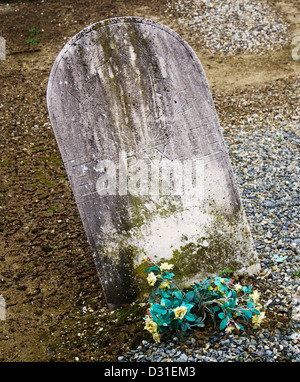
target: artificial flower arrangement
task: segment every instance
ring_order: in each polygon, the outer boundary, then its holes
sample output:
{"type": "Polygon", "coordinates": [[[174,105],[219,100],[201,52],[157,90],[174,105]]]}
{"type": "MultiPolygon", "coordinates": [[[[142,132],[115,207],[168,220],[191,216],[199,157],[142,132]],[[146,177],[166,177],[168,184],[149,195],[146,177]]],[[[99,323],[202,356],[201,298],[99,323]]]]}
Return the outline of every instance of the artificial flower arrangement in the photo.
{"type": "Polygon", "coordinates": [[[160,265],[156,264],[150,257],[145,257],[142,261],[149,262],[153,265],[146,269],[148,283],[152,288],[152,292],[149,298],[150,307],[145,318],[145,329],[151,333],[155,342],[159,344],[162,334],[168,331],[185,332],[189,330],[193,327],[205,327],[204,321],[208,313],[216,324],[216,314],[220,320],[219,329],[230,333],[234,330],[244,330],[242,323],[248,323],[251,319],[254,327],[258,327],[261,323],[265,316],[265,313],[260,311],[261,307],[259,303],[259,295],[258,291],[252,291],[250,286],[246,287],[239,284],[234,284],[233,280],[227,278],[219,277],[207,278],[199,283],[195,283],[190,287],[188,291],[183,291],[177,284],[174,279],[174,273],[170,272],[173,268],[173,265],[165,262],[160,265]]]}

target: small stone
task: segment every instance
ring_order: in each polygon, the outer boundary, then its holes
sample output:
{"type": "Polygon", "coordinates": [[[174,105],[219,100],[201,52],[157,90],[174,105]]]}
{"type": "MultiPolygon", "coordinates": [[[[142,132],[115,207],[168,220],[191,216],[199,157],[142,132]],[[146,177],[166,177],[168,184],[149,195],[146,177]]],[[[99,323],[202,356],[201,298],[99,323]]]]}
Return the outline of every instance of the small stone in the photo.
{"type": "Polygon", "coordinates": [[[187,362],[188,358],[186,354],[182,353],[178,359],[175,361],[180,362],[187,362]]]}

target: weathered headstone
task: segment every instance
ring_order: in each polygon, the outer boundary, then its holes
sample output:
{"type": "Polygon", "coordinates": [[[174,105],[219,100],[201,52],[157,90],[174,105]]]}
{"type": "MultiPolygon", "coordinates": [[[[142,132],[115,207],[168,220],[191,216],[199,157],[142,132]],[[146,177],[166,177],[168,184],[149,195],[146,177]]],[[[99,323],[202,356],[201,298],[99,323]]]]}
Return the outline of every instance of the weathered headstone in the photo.
{"type": "Polygon", "coordinates": [[[47,92],[47,100],[50,118],[92,252],[108,304],[113,307],[133,300],[138,293],[142,258],[146,255],[158,260],[168,260],[176,266],[176,275],[181,277],[182,283],[189,283],[227,268],[239,272],[253,273],[260,268],[234,177],[205,75],[197,56],[182,38],[165,26],[142,18],[126,17],[101,21],[86,28],[70,40],[57,57],[50,74],[47,92]]]}

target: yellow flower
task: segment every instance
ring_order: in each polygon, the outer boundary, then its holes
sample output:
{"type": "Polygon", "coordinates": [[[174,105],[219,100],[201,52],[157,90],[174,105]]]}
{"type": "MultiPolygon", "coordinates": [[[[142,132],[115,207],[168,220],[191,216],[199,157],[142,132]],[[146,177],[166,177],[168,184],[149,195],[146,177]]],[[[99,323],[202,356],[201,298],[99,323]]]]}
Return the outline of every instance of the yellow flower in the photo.
{"type": "Polygon", "coordinates": [[[236,328],[233,326],[226,326],[228,327],[224,330],[229,333],[230,333],[236,328]]]}
{"type": "Polygon", "coordinates": [[[264,319],[265,317],[265,312],[262,312],[258,315],[252,316],[252,323],[253,323],[255,328],[260,326],[260,325],[264,319]]]}
{"type": "Polygon", "coordinates": [[[153,335],[153,338],[156,343],[160,343],[160,341],[161,335],[157,332],[156,331],[153,335]]]}
{"type": "Polygon", "coordinates": [[[174,266],[173,264],[169,264],[166,262],[164,263],[162,263],[160,267],[160,270],[163,271],[171,270],[174,266]]]}
{"type": "Polygon", "coordinates": [[[146,319],[146,323],[144,329],[148,330],[151,334],[155,334],[157,331],[157,325],[151,318],[147,317],[146,319]]]}
{"type": "Polygon", "coordinates": [[[187,307],[181,306],[174,309],[175,316],[174,319],[183,319],[183,318],[185,315],[187,311],[187,307]]]}
{"type": "Polygon", "coordinates": [[[160,335],[157,330],[158,328],[157,322],[156,324],[149,316],[146,316],[145,319],[146,323],[144,329],[148,330],[152,335],[155,342],[158,343],[160,342],[161,335],[160,335]]]}
{"type": "Polygon", "coordinates": [[[256,290],[255,289],[251,295],[250,293],[250,296],[254,302],[257,302],[259,299],[260,293],[256,290]]]}
{"type": "Polygon", "coordinates": [[[170,288],[170,284],[166,281],[165,281],[161,283],[159,287],[159,288],[164,289],[169,289],[170,288]]]}
{"type": "Polygon", "coordinates": [[[241,290],[242,290],[242,285],[238,284],[234,284],[234,288],[236,292],[237,292],[241,290]]]}
{"type": "Polygon", "coordinates": [[[157,278],[154,274],[153,272],[150,272],[147,278],[147,280],[150,286],[154,286],[155,283],[157,278]]]}

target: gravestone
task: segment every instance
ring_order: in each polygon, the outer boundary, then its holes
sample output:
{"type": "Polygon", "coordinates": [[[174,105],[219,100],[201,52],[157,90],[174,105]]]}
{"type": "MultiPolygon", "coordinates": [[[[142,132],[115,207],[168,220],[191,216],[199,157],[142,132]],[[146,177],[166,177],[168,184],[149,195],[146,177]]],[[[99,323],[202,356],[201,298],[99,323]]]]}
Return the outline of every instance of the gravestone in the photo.
{"type": "Polygon", "coordinates": [[[147,255],[158,261],[168,261],[175,265],[175,273],[183,285],[220,272],[226,268],[243,273],[253,273],[259,270],[259,264],[220,128],[216,112],[201,63],[189,45],[173,31],[162,25],[142,18],[125,17],[100,21],[84,29],[70,40],[58,55],[50,74],[47,92],[47,102],[51,122],[91,249],[108,304],[112,308],[132,301],[140,294],[143,269],[142,258],[147,255]]]}

